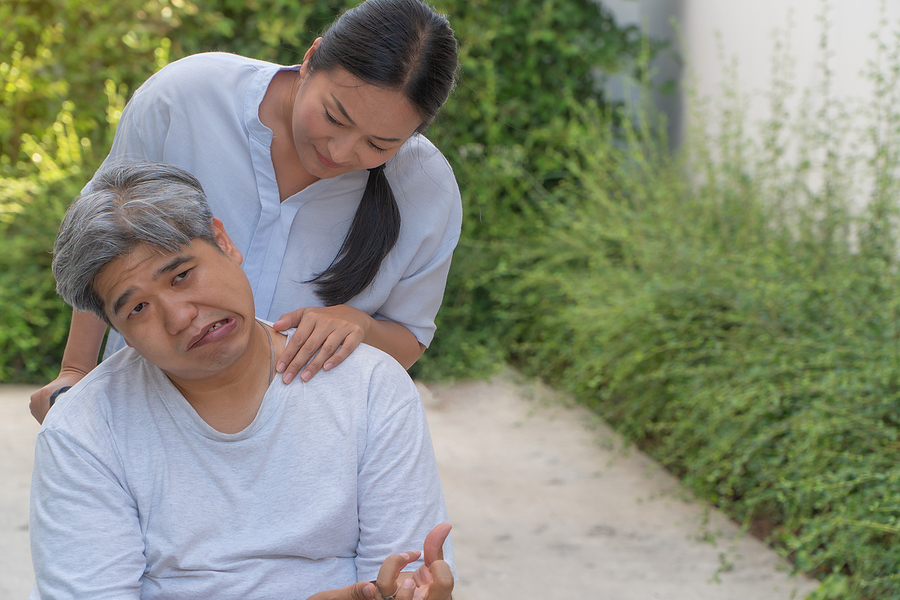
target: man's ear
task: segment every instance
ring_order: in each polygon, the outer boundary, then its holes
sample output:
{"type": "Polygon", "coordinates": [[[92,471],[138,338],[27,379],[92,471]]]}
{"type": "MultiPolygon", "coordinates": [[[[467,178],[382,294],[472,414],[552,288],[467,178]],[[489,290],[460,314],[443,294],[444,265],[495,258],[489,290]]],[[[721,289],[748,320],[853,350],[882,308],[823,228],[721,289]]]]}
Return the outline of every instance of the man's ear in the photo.
{"type": "Polygon", "coordinates": [[[238,265],[242,264],[243,260],[242,254],[230,238],[225,230],[223,222],[219,219],[214,217],[212,219],[212,228],[217,244],[221,251],[235,261],[238,265]]]}
{"type": "Polygon", "coordinates": [[[312,44],[308,49],[305,54],[300,68],[300,74],[301,78],[305,78],[309,71],[308,63],[312,56],[318,48],[323,40],[323,37],[317,37],[312,44]]]}

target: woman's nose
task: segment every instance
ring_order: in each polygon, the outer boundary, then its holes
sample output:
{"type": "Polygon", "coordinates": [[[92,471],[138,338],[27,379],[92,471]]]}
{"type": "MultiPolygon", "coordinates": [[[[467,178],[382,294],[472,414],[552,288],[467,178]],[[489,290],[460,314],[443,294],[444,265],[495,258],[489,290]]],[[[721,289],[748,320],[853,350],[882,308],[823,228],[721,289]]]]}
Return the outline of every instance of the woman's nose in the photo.
{"type": "Polygon", "coordinates": [[[352,158],[354,150],[355,142],[350,136],[338,136],[333,138],[330,150],[331,150],[331,160],[335,163],[343,165],[350,162],[352,158]]]}

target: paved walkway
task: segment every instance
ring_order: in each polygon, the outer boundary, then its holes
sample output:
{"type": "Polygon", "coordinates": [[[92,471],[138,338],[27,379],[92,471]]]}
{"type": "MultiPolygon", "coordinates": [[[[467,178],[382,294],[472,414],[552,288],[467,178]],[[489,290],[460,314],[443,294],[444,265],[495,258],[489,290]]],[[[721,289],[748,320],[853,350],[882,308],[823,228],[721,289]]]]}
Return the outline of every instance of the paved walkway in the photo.
{"type": "MultiPolygon", "coordinates": [[[[738,528],[720,514],[688,499],[675,480],[638,451],[623,451],[620,439],[586,410],[571,406],[538,384],[520,381],[510,372],[491,381],[422,387],[451,519],[460,580],[453,595],[458,600],[548,600],[582,598],[605,600],[777,600],[806,597],[817,585],[804,577],[791,577],[784,563],[762,543],[748,536],[737,536],[738,528]]],[[[33,441],[38,427],[26,409],[30,387],[5,385],[0,387],[0,600],[26,599],[33,580],[28,547],[28,495],[33,441]]]]}

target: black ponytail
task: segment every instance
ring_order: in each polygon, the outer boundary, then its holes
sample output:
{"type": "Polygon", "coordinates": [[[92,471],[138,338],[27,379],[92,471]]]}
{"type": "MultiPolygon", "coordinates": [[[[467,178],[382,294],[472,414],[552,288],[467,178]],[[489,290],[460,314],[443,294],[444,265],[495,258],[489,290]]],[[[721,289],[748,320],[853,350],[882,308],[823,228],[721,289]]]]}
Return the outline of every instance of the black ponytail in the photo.
{"type": "MultiPolygon", "coordinates": [[[[385,89],[402,91],[423,118],[416,132],[423,132],[433,120],[455,86],[458,68],[457,43],[447,19],[419,0],[368,0],[344,13],[323,35],[321,43],[309,59],[309,75],[341,68],[366,83],[385,89]]],[[[326,306],[345,303],[365,289],[374,279],[384,259],[396,243],[400,229],[400,213],[382,166],[370,171],[366,188],[348,234],[336,258],[326,270],[315,277],[316,293],[326,306]]]]}
{"type": "Polygon", "coordinates": [[[365,289],[374,279],[384,259],[396,243],[400,231],[401,217],[393,192],[384,173],[384,165],[369,170],[368,181],[349,231],[335,259],[329,267],[312,280],[316,285],[316,293],[326,306],[346,303],[365,289]]]}

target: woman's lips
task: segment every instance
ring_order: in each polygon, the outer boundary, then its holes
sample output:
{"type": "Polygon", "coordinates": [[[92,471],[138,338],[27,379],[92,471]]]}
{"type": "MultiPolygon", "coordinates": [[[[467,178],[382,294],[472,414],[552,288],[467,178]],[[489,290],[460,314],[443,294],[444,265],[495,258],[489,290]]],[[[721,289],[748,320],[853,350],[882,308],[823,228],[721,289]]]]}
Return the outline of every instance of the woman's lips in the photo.
{"type": "Polygon", "coordinates": [[[341,165],[332,162],[328,159],[323,156],[318,150],[314,148],[315,153],[322,164],[329,168],[335,169],[341,167],[341,165]]]}
{"type": "Polygon", "coordinates": [[[210,343],[217,341],[227,336],[233,331],[236,326],[236,322],[234,318],[227,318],[215,322],[211,324],[200,333],[192,339],[188,345],[188,350],[210,343]]]}

